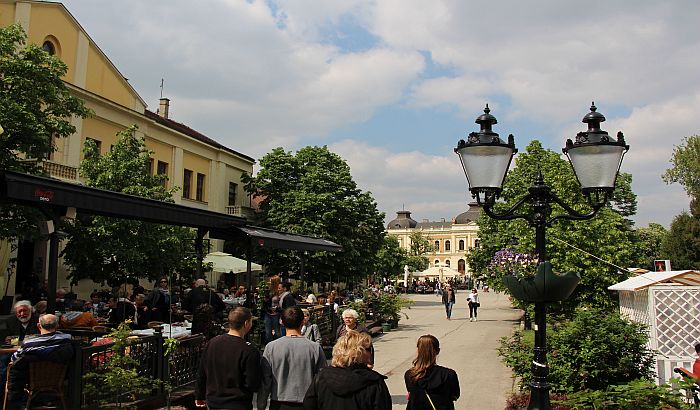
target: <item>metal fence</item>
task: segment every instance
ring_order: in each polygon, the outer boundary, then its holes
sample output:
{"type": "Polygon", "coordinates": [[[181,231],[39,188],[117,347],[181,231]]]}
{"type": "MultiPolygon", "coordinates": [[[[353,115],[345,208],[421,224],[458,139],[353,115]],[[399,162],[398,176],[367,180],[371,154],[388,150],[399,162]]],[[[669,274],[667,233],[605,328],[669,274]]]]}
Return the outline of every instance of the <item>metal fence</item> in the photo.
{"type": "MultiPolygon", "coordinates": [[[[127,354],[136,361],[138,374],[161,382],[159,387],[147,397],[158,396],[165,398],[167,392],[165,386],[174,390],[194,383],[202,351],[205,345],[206,340],[203,335],[195,335],[181,340],[179,346],[169,357],[165,357],[164,346],[165,337],[159,331],[152,336],[142,337],[135,339],[129,344],[127,354]]],[[[75,356],[69,371],[69,385],[68,396],[69,404],[72,409],[89,408],[95,408],[95,404],[104,399],[113,399],[117,402],[117,397],[107,397],[108,392],[86,394],[86,384],[91,381],[85,376],[91,373],[98,373],[103,370],[114,354],[114,343],[95,346],[85,346],[81,340],[76,340],[75,356]]],[[[131,392],[124,392],[125,396],[131,392]]]]}

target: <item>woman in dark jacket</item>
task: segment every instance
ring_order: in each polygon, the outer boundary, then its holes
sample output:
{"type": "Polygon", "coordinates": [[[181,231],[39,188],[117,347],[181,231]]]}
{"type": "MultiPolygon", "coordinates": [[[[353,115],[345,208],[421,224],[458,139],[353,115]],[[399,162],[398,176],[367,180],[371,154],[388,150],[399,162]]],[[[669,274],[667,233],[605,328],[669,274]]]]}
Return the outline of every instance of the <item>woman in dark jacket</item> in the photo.
{"type": "Polygon", "coordinates": [[[304,408],[308,410],[363,410],[367,409],[388,410],[392,408],[391,396],[385,382],[386,377],[368,368],[367,364],[370,356],[371,338],[368,334],[350,331],[339,339],[333,349],[332,367],[323,368],[315,378],[306,393],[303,403],[304,408]]]}
{"type": "Polygon", "coordinates": [[[460,392],[458,377],[454,370],[437,365],[436,360],[440,350],[438,339],[431,335],[423,335],[417,341],[417,358],[412,362],[414,366],[405,373],[405,382],[409,395],[407,410],[422,410],[426,409],[445,410],[455,410],[454,401],[459,398],[460,392]]]}

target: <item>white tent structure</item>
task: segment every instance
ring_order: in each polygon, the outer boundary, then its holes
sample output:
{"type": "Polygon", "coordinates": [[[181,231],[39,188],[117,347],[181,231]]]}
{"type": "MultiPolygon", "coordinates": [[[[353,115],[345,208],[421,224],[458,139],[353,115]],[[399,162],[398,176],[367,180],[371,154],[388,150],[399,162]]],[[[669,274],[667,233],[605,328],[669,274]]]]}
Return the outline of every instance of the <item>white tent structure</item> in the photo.
{"type": "Polygon", "coordinates": [[[689,270],[677,271],[649,272],[633,277],[609,287],[608,290],[619,291],[620,313],[623,318],[647,325],[649,336],[648,348],[656,352],[656,370],[658,383],[666,383],[674,376],[673,367],[692,368],[695,355],[694,346],[700,339],[700,272],[689,270]]]}
{"type": "MultiPolygon", "coordinates": [[[[230,254],[222,252],[214,252],[207,254],[203,260],[204,263],[213,263],[212,271],[217,272],[226,273],[230,272],[239,273],[247,272],[247,261],[233,256],[230,254]]],[[[262,266],[255,263],[251,263],[251,272],[258,272],[262,271],[262,266]]]]}
{"type": "Polygon", "coordinates": [[[421,272],[414,273],[413,276],[417,279],[425,279],[438,280],[441,282],[459,277],[462,275],[460,272],[453,269],[447,266],[437,265],[438,266],[431,267],[421,272]]]}

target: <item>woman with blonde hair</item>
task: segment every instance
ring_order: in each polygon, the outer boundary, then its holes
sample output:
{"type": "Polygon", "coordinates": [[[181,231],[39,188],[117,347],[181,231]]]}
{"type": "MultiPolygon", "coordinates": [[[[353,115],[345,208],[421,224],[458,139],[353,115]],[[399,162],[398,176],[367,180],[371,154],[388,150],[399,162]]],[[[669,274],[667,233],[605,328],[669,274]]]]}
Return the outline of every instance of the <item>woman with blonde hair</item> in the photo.
{"type": "Polygon", "coordinates": [[[413,363],[413,367],[405,373],[405,383],[409,396],[407,410],[455,410],[454,401],[459,398],[460,392],[458,377],[454,370],[437,365],[436,362],[440,349],[438,338],[431,335],[422,335],[417,342],[417,356],[413,363]]]}
{"type": "Polygon", "coordinates": [[[371,337],[367,334],[349,330],[347,334],[338,339],[333,349],[333,356],[331,366],[323,369],[316,376],[306,393],[303,403],[304,408],[308,410],[321,410],[332,409],[337,410],[392,409],[391,396],[385,382],[386,377],[367,367],[370,358],[371,344],[371,337]]]}

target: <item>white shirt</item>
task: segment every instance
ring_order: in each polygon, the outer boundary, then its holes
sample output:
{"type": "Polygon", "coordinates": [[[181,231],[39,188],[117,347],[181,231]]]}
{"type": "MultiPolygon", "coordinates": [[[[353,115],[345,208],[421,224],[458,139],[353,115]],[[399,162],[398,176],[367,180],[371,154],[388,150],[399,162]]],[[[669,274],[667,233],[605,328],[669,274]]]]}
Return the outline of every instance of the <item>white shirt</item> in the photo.
{"type": "Polygon", "coordinates": [[[467,300],[470,302],[474,303],[478,303],[478,293],[471,293],[467,296],[467,300]]]}

